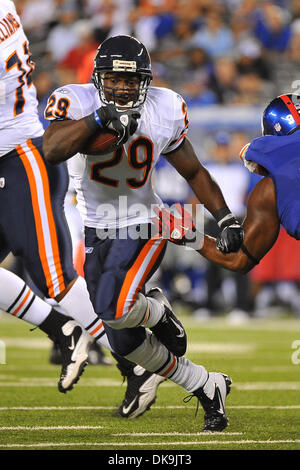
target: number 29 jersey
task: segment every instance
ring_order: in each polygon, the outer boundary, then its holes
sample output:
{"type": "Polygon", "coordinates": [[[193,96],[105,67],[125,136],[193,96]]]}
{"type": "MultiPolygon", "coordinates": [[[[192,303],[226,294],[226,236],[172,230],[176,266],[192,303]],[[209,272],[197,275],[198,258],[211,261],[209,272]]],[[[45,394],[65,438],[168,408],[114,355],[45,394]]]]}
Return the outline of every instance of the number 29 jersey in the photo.
{"type": "Polygon", "coordinates": [[[30,54],[28,41],[24,32],[13,2],[9,0],[0,0],[0,127],[1,131],[0,148],[0,156],[12,150],[19,144],[23,143],[29,138],[40,137],[43,133],[43,128],[38,116],[36,90],[32,81],[31,74],[34,68],[34,65],[30,58],[30,54]]]}
{"type": "MultiPolygon", "coordinates": [[[[81,214],[85,226],[96,228],[120,228],[135,224],[148,223],[154,215],[151,210],[152,205],[161,205],[161,201],[153,189],[151,178],[152,171],[160,155],[166,155],[175,150],[182,142],[188,129],[187,107],[182,97],[170,89],[155,87],[150,87],[144,105],[138,110],[141,114],[136,132],[130,137],[126,143],[110,154],[94,156],[78,153],[68,161],[69,172],[73,180],[77,195],[78,208],[81,214]]],[[[103,105],[100,100],[99,93],[93,84],[78,85],[72,84],[58,89],[49,97],[48,104],[45,111],[45,117],[50,120],[61,119],[67,119],[78,120],[88,115],[103,105]]]]}

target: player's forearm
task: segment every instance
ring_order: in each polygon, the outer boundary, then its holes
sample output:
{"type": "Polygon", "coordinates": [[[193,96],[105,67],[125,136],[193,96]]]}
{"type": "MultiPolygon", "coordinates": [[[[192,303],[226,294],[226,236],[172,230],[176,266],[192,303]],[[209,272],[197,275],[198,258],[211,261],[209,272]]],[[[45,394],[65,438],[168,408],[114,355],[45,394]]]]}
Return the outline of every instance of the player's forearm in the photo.
{"type": "Polygon", "coordinates": [[[216,245],[216,239],[209,236],[205,234],[203,245],[200,249],[195,250],[207,259],[223,267],[232,271],[239,272],[244,274],[251,270],[254,267],[255,263],[253,263],[241,249],[235,253],[224,254],[217,250],[216,245]]]}
{"type": "Polygon", "coordinates": [[[70,120],[54,122],[46,129],[43,140],[43,150],[45,158],[49,163],[56,164],[66,160],[70,158],[82,149],[85,143],[93,133],[88,127],[84,119],[77,120],[79,121],[70,120]]]}
{"type": "Polygon", "coordinates": [[[222,208],[227,207],[227,205],[219,186],[216,181],[212,178],[210,174],[205,167],[201,165],[198,170],[196,174],[188,181],[195,194],[198,199],[205,207],[211,214],[213,214],[222,208]]]}

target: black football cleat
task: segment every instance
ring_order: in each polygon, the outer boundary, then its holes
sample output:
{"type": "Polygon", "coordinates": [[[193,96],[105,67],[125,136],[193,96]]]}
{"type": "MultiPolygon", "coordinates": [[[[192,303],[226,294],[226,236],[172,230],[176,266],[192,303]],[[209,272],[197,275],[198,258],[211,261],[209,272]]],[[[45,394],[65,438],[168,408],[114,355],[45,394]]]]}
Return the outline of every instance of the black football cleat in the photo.
{"type": "Polygon", "coordinates": [[[131,374],[127,376],[127,387],[124,399],[119,409],[119,413],[122,417],[130,419],[139,417],[152,406],[156,399],[158,386],[165,380],[164,378],[146,370],[137,365],[133,369],[131,374]]]}
{"type": "Polygon", "coordinates": [[[164,309],[164,313],[162,317],[156,325],[150,329],[160,342],[165,345],[167,349],[175,355],[179,357],[185,354],[187,347],[187,338],[185,330],[182,324],[178,319],[173,312],[170,304],[160,288],[152,288],[147,294],[147,296],[155,299],[163,305],[164,309]]]}
{"type": "Polygon", "coordinates": [[[73,388],[74,384],[77,383],[87,364],[88,355],[90,347],[94,340],[78,323],[73,320],[69,320],[63,325],[57,337],[62,357],[62,369],[60,379],[58,385],[59,392],[65,393],[73,388]]]}
{"type": "Polygon", "coordinates": [[[204,386],[194,391],[192,395],[197,397],[205,412],[204,419],[204,424],[203,431],[221,431],[227,427],[228,423],[228,419],[226,415],[225,405],[226,397],[230,393],[231,379],[227,375],[220,373],[212,372],[208,374],[208,378],[204,386]]]}

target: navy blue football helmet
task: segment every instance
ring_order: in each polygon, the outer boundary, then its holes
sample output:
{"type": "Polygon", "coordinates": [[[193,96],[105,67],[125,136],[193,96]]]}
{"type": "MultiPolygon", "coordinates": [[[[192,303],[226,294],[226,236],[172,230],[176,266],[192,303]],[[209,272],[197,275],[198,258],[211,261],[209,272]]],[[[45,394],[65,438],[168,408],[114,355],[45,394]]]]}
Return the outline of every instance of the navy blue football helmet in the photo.
{"type": "Polygon", "coordinates": [[[98,90],[102,101],[107,104],[111,102],[109,98],[112,94],[111,90],[104,85],[104,77],[107,72],[123,72],[138,75],[139,79],[139,86],[135,93],[130,97],[131,107],[135,108],[141,106],[144,102],[146,98],[148,88],[152,79],[151,62],[149,54],[145,46],[138,40],[132,36],[121,35],[107,38],[99,47],[94,62],[93,80],[94,84],[98,90]]]}
{"type": "Polygon", "coordinates": [[[300,95],[292,94],[283,94],[272,100],[263,112],[262,121],[262,131],[263,135],[285,136],[290,134],[300,127],[300,95]]]}

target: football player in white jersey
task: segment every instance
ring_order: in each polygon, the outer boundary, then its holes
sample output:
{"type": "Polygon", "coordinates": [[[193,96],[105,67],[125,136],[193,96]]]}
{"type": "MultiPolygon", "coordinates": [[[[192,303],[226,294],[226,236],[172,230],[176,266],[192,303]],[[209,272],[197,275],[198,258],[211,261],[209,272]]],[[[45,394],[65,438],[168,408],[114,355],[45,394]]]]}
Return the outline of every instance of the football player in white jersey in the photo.
{"type": "MultiPolygon", "coordinates": [[[[65,164],[55,167],[50,166],[44,159],[42,149],[43,129],[38,117],[36,91],[30,75],[35,66],[31,60],[28,41],[13,2],[9,0],[0,0],[0,126],[1,130],[0,153],[0,263],[11,250],[16,255],[22,257],[26,268],[35,284],[47,299],[51,299],[54,309],[37,297],[21,279],[4,269],[0,269],[0,308],[15,316],[38,326],[61,346],[63,367],[59,383],[59,391],[65,392],[72,389],[85,367],[91,342],[96,341],[111,350],[101,320],[95,313],[89,297],[85,280],[77,274],[73,266],[71,240],[63,209],[69,179],[65,164]],[[75,318],[79,323],[71,321],[69,317],[75,318]]],[[[159,382],[155,374],[139,369],[138,387],[135,387],[136,407],[127,415],[132,418],[143,413],[155,399],[157,386],[159,382]],[[146,384],[147,392],[138,390],[146,384]]],[[[118,366],[123,374],[129,376],[128,381],[136,385],[136,377],[133,371],[135,365],[125,361],[124,368],[119,362],[118,366]]]]}
{"type": "MultiPolygon", "coordinates": [[[[159,156],[163,155],[188,182],[201,203],[213,214],[220,226],[224,251],[237,251],[243,241],[243,230],[227,206],[219,187],[199,161],[186,135],[188,126],[187,107],[181,96],[171,90],[149,86],[152,78],[150,57],[143,44],[131,36],[117,36],[106,39],[98,48],[93,76],[94,84],[63,86],[50,96],[44,116],[52,122],[45,132],[43,148],[46,160],[53,164],[67,160],[75,155],[71,172],[77,193],[78,207],[84,220],[86,253],[85,276],[93,306],[103,321],[112,347],[118,354],[163,377],[173,381],[199,400],[205,412],[205,430],[219,431],[225,428],[228,422],[225,410],[225,400],[230,388],[231,380],[225,373],[208,373],[204,367],[193,363],[184,357],[187,344],[186,332],[161,290],[156,287],[145,293],[145,283],[162,261],[166,240],[152,233],[151,216],[151,204],[161,204],[151,187],[151,172],[159,156]],[[105,155],[91,155],[87,150],[90,141],[103,133],[107,133],[107,129],[114,129],[118,136],[116,150],[105,155]]],[[[123,407],[124,414],[135,404],[128,396],[123,407]]]]}
{"type": "MultiPolygon", "coordinates": [[[[38,118],[36,92],[31,76],[34,66],[30,58],[29,45],[13,2],[6,0],[0,0],[0,175],[1,179],[0,196],[0,262],[11,251],[15,254],[23,257],[29,271],[46,296],[51,289],[52,297],[60,295],[62,299],[67,287],[64,283],[69,273],[64,275],[59,271],[60,261],[51,205],[46,168],[36,146],[43,135],[43,129],[38,118]],[[47,204],[48,208],[46,213],[40,212],[47,204]]],[[[89,348],[93,340],[80,324],[53,309],[46,303],[37,297],[20,278],[0,267],[0,308],[4,311],[35,325],[48,334],[50,338],[59,343],[63,357],[63,366],[58,386],[61,393],[73,388],[85,366],[89,348]],[[68,347],[74,343],[72,351],[68,347]]],[[[65,312],[70,313],[67,308],[65,312]]]]}

